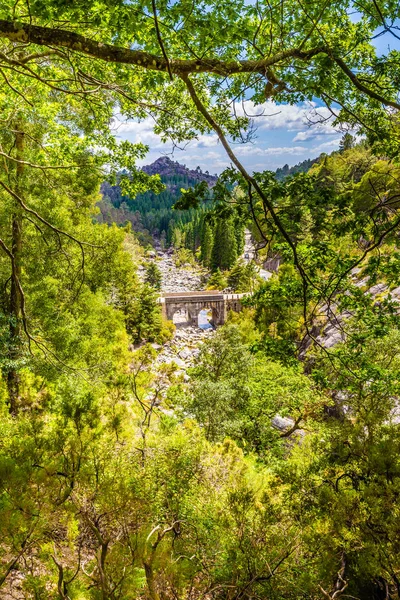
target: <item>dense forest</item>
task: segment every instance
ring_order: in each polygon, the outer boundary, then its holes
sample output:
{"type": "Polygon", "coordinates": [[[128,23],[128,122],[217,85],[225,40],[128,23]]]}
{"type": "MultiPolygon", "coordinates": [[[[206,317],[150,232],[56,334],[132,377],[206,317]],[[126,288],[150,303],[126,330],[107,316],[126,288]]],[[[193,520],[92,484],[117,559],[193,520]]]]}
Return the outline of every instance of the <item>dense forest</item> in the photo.
{"type": "Polygon", "coordinates": [[[149,243],[154,235],[163,240],[165,245],[171,245],[174,229],[192,221],[195,216],[195,209],[183,211],[173,209],[175,203],[181,196],[181,190],[190,188],[204,181],[211,190],[204,202],[212,196],[212,188],[218,178],[202,172],[199,166],[196,170],[192,170],[164,156],[150,165],[143,167],[143,172],[150,175],[159,175],[164,189],[157,193],[150,191],[131,197],[123,195],[119,185],[112,186],[106,182],[102,185],[102,199],[99,205],[103,222],[124,224],[130,222],[134,231],[138,232],[140,241],[149,243]]]}
{"type": "MultiPolygon", "coordinates": [[[[137,232],[138,238],[144,245],[149,244],[154,236],[161,239],[164,246],[173,246],[178,248],[182,245],[195,251],[199,248],[203,233],[203,220],[205,215],[198,216],[198,209],[193,208],[185,210],[176,209],[175,205],[182,195],[181,190],[193,188],[202,181],[206,182],[211,192],[204,198],[203,209],[208,209],[212,195],[212,189],[218,181],[217,176],[212,176],[207,172],[203,173],[199,166],[196,170],[192,170],[166,157],[161,157],[150,165],[143,167],[144,172],[151,175],[159,175],[165,188],[160,192],[146,192],[135,197],[123,196],[120,185],[110,185],[107,181],[101,185],[102,198],[98,203],[100,210],[100,221],[122,225],[131,224],[133,230],[137,232]],[[188,241],[184,240],[186,231],[188,231],[188,241]],[[195,230],[194,235],[191,228],[195,230]]],[[[279,182],[291,175],[301,172],[306,172],[320,159],[316,158],[303,161],[291,167],[287,164],[276,170],[275,175],[279,182]]],[[[209,267],[209,261],[206,257],[204,264],[209,267]]],[[[208,234],[206,241],[207,249],[209,245],[208,234]]],[[[209,255],[206,249],[205,256],[209,255]]]]}
{"type": "Polygon", "coordinates": [[[179,252],[178,262],[192,261],[192,257],[197,259],[203,266],[212,270],[228,270],[233,267],[243,251],[244,239],[244,228],[248,219],[235,210],[228,215],[226,210],[220,215],[217,207],[222,206],[212,191],[218,180],[217,176],[212,176],[200,169],[192,170],[163,156],[150,165],[143,167],[143,172],[151,176],[159,175],[164,188],[160,193],[150,191],[131,198],[122,194],[120,185],[111,185],[105,181],[101,186],[102,198],[98,204],[100,211],[100,221],[125,226],[129,223],[139,242],[144,246],[150,245],[157,240],[163,249],[172,247],[176,250],[185,249],[189,252],[179,252]],[[186,206],[185,191],[197,198],[194,206],[186,206]],[[196,201],[201,197],[201,202],[196,201]]]}
{"type": "Polygon", "coordinates": [[[317,2],[205,0],[142,3],[136,0],[2,1],[0,8],[0,158],[0,597],[6,600],[400,600],[400,230],[399,97],[398,4],[382,0],[317,2]],[[124,216],[114,224],[102,222],[98,204],[106,191],[109,212],[130,197],[139,232],[145,197],[161,203],[147,224],[158,229],[171,201],[159,173],[141,169],[149,147],[118,138],[111,126],[116,118],[136,124],[151,119],[157,138],[174,147],[212,138],[228,159],[211,193],[207,179],[177,179],[185,190],[174,203],[179,218],[170,232],[175,255],[195,256],[211,274],[216,289],[224,278],[237,290],[247,277],[255,283],[242,308],[195,347],[191,366],[159,360],[165,346],[177,344],[178,330],[164,318],[157,299],[161,284],[156,252],[146,252],[124,216]],[[277,108],[307,102],[326,109],[320,119],[344,133],[339,149],[291,171],[253,170],[243,151],[249,142],[265,156],[254,135],[252,116],[274,103],[277,108]],[[239,262],[245,226],[253,234],[260,263],[278,256],[279,269],[262,283],[239,262]]]}
{"type": "Polygon", "coordinates": [[[277,180],[281,181],[288,177],[288,176],[309,171],[313,164],[319,160],[317,159],[307,159],[291,167],[287,164],[280,168],[276,169],[275,175],[277,180]]]}

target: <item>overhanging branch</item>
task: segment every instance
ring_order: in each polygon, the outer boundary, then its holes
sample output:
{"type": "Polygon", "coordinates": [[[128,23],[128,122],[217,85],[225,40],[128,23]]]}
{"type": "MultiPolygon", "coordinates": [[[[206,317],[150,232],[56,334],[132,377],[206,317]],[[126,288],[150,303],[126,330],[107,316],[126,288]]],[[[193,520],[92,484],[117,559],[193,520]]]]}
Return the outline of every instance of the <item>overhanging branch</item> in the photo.
{"type": "Polygon", "coordinates": [[[260,72],[264,75],[266,68],[284,60],[292,58],[307,61],[319,54],[329,52],[323,45],[306,51],[296,48],[281,51],[270,57],[257,60],[248,60],[226,61],[215,58],[189,59],[167,59],[163,56],[158,56],[144,51],[131,49],[96,41],[77,33],[66,30],[21,23],[4,20],[0,20],[0,37],[8,39],[13,42],[32,43],[42,46],[48,46],[67,49],[93,57],[107,62],[134,65],[145,69],[169,72],[169,67],[176,75],[195,73],[213,73],[225,75],[260,72]]]}
{"type": "Polygon", "coordinates": [[[175,59],[164,55],[160,56],[141,50],[126,48],[94,40],[72,31],[4,20],[0,20],[0,38],[6,38],[13,42],[24,43],[33,43],[37,45],[50,47],[53,52],[58,48],[63,48],[107,62],[119,64],[125,64],[139,67],[143,69],[169,73],[170,77],[174,74],[181,76],[197,73],[210,73],[225,76],[247,73],[260,73],[265,76],[268,69],[274,65],[283,64],[289,59],[307,62],[319,55],[327,55],[340,68],[356,89],[367,96],[380,102],[384,105],[400,110],[400,104],[378,93],[363,84],[341,57],[325,44],[303,51],[302,46],[279,51],[273,55],[256,60],[242,60],[228,61],[210,57],[191,59],[175,59]]]}

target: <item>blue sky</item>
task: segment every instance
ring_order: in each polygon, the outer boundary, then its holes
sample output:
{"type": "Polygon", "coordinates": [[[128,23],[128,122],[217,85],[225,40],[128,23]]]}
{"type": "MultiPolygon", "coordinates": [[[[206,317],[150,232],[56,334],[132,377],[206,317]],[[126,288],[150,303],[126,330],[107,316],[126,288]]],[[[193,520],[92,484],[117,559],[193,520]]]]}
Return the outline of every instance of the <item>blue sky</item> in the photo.
{"type": "MultiPolygon", "coordinates": [[[[342,132],[334,128],[331,122],[320,122],[330,115],[328,110],[310,103],[297,105],[276,105],[272,102],[265,102],[262,116],[260,107],[255,108],[249,100],[245,107],[246,114],[254,114],[255,138],[252,143],[234,145],[235,152],[246,167],[257,171],[269,169],[273,170],[285,164],[293,165],[307,158],[318,156],[322,152],[330,152],[338,147],[342,132]]],[[[173,149],[171,145],[163,143],[153,130],[153,121],[149,118],[139,123],[134,121],[117,123],[116,132],[119,139],[145,143],[151,148],[143,164],[148,164],[164,154],[193,169],[200,165],[202,170],[207,170],[211,173],[218,173],[231,164],[216,135],[199,135],[197,139],[189,143],[184,150],[173,149]]],[[[236,109],[237,115],[244,110],[240,104],[236,109]]]]}
{"type": "MultiPolygon", "coordinates": [[[[235,150],[242,163],[251,171],[273,170],[286,164],[293,165],[307,158],[315,158],[323,152],[328,153],[338,148],[343,132],[333,127],[332,120],[326,121],[330,111],[313,103],[305,103],[297,105],[277,105],[269,101],[264,104],[262,117],[260,107],[255,108],[249,100],[245,107],[246,114],[253,114],[256,133],[253,143],[233,145],[235,150]]],[[[170,144],[164,144],[153,130],[153,122],[150,118],[139,123],[134,121],[122,122],[116,121],[116,134],[118,138],[147,144],[151,149],[142,164],[149,164],[161,156],[165,155],[191,168],[200,166],[202,170],[218,174],[231,164],[216,135],[199,135],[197,140],[192,141],[182,150],[175,148],[170,144]]],[[[400,42],[388,33],[375,39],[378,54],[385,54],[391,49],[400,49],[400,42]]],[[[236,111],[238,115],[243,109],[240,104],[236,111]]]]}

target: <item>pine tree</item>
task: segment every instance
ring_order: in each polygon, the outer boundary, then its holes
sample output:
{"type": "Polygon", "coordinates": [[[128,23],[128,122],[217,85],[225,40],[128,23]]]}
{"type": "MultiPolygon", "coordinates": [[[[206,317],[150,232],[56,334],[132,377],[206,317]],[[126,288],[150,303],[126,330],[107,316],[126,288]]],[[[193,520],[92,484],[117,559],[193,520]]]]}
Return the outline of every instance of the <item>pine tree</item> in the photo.
{"type": "Polygon", "coordinates": [[[213,247],[214,240],[213,237],[213,232],[210,224],[206,221],[203,228],[203,234],[201,242],[201,252],[200,259],[202,264],[206,267],[210,266],[213,247]]]}
{"type": "Polygon", "coordinates": [[[182,233],[181,229],[177,226],[175,226],[172,232],[171,241],[172,245],[175,249],[179,249],[182,245],[182,233]]]}
{"type": "Polygon", "coordinates": [[[255,265],[252,261],[247,264],[242,261],[237,261],[231,270],[228,277],[228,286],[236,292],[246,292],[251,290],[253,283],[257,277],[257,273],[255,265]]]}
{"type": "Polygon", "coordinates": [[[234,224],[235,230],[235,234],[237,250],[237,255],[238,257],[243,253],[244,249],[245,242],[244,231],[244,225],[241,221],[237,220],[234,224]]]}
{"type": "Polygon", "coordinates": [[[145,267],[146,272],[145,277],[145,282],[149,284],[153,288],[158,291],[161,290],[162,275],[160,271],[155,262],[151,261],[145,267]]]}
{"type": "Polygon", "coordinates": [[[167,243],[166,238],[167,240],[166,230],[163,230],[160,236],[160,245],[162,250],[165,250],[167,243]]]}
{"type": "Polygon", "coordinates": [[[234,227],[232,219],[220,219],[217,224],[214,238],[214,242],[211,259],[211,267],[213,271],[219,268],[222,270],[228,270],[235,264],[237,257],[237,244],[234,227]]]}
{"type": "Polygon", "coordinates": [[[342,137],[339,144],[339,152],[343,152],[350,149],[354,147],[355,143],[355,139],[352,135],[347,132],[342,137]]]}
{"type": "Polygon", "coordinates": [[[194,224],[190,221],[185,227],[185,248],[186,248],[193,252],[195,251],[195,247],[194,228],[194,224]]]}
{"type": "Polygon", "coordinates": [[[197,213],[195,214],[194,225],[194,251],[196,252],[200,246],[201,244],[201,239],[202,235],[203,225],[204,216],[197,213]]]}
{"type": "Polygon", "coordinates": [[[166,241],[167,246],[169,247],[173,244],[174,226],[174,221],[171,219],[170,218],[168,225],[166,241]]]}
{"type": "Polygon", "coordinates": [[[137,343],[145,339],[149,341],[154,341],[159,336],[162,329],[162,319],[160,307],[156,301],[156,294],[154,290],[149,284],[145,283],[140,290],[132,313],[130,317],[130,328],[134,343],[137,343]]]}
{"type": "Polygon", "coordinates": [[[208,281],[207,288],[207,289],[212,290],[222,290],[226,288],[227,286],[227,281],[225,276],[221,273],[220,269],[217,269],[215,272],[214,271],[208,281]]]}

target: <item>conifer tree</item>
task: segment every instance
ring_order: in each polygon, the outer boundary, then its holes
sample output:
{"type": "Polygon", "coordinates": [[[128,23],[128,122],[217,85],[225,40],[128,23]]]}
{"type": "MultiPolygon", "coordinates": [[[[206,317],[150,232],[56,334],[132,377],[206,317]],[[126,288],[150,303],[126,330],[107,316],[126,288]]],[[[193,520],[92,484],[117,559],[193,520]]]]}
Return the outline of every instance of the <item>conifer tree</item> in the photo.
{"type": "Polygon", "coordinates": [[[145,267],[146,272],[145,277],[145,282],[147,283],[157,291],[161,290],[162,275],[160,271],[155,262],[151,261],[145,267]]]}
{"type": "Polygon", "coordinates": [[[341,153],[354,147],[355,143],[355,139],[350,133],[346,132],[342,137],[339,144],[339,150],[341,153]]]}
{"type": "Polygon", "coordinates": [[[151,342],[156,340],[160,334],[162,329],[162,320],[160,307],[156,302],[156,294],[153,287],[146,283],[141,286],[130,320],[130,327],[132,336],[135,343],[145,339],[151,342]]]}
{"type": "Polygon", "coordinates": [[[160,245],[162,250],[165,250],[166,246],[166,243],[167,235],[165,230],[163,230],[160,236],[160,245]]]}
{"type": "Polygon", "coordinates": [[[186,248],[193,252],[195,251],[195,247],[194,228],[194,224],[193,222],[189,222],[185,227],[185,248],[186,248]]]}
{"type": "Polygon", "coordinates": [[[232,219],[220,219],[217,224],[215,233],[213,249],[211,259],[211,267],[213,271],[219,268],[222,270],[229,270],[234,265],[237,258],[237,244],[234,227],[232,219]]]}
{"type": "Polygon", "coordinates": [[[256,268],[254,262],[245,263],[239,259],[236,263],[231,270],[228,277],[228,286],[236,292],[246,292],[252,289],[253,282],[254,282],[257,276],[256,268]]]}
{"type": "Polygon", "coordinates": [[[201,245],[201,241],[203,228],[204,214],[199,214],[197,212],[194,221],[194,251],[196,252],[200,246],[201,245]]]}
{"type": "Polygon", "coordinates": [[[171,218],[169,221],[166,238],[166,243],[169,248],[172,244],[173,246],[174,227],[174,222],[171,218]]]}
{"type": "Polygon", "coordinates": [[[238,220],[234,222],[234,228],[237,247],[237,255],[238,257],[243,253],[244,249],[245,238],[244,237],[244,225],[242,221],[238,220]]]}
{"type": "Polygon", "coordinates": [[[213,247],[214,240],[213,239],[213,232],[211,227],[209,223],[205,220],[203,228],[203,233],[201,243],[201,252],[200,259],[202,263],[205,267],[209,267],[210,265],[213,247]]]}
{"type": "Polygon", "coordinates": [[[218,269],[214,272],[213,272],[209,280],[208,281],[207,289],[213,290],[222,290],[226,288],[227,286],[227,282],[226,278],[220,270],[221,269],[218,269]]]}
{"type": "Polygon", "coordinates": [[[172,232],[171,241],[172,246],[176,249],[179,249],[182,245],[182,233],[181,229],[177,226],[175,226],[172,232]]]}

